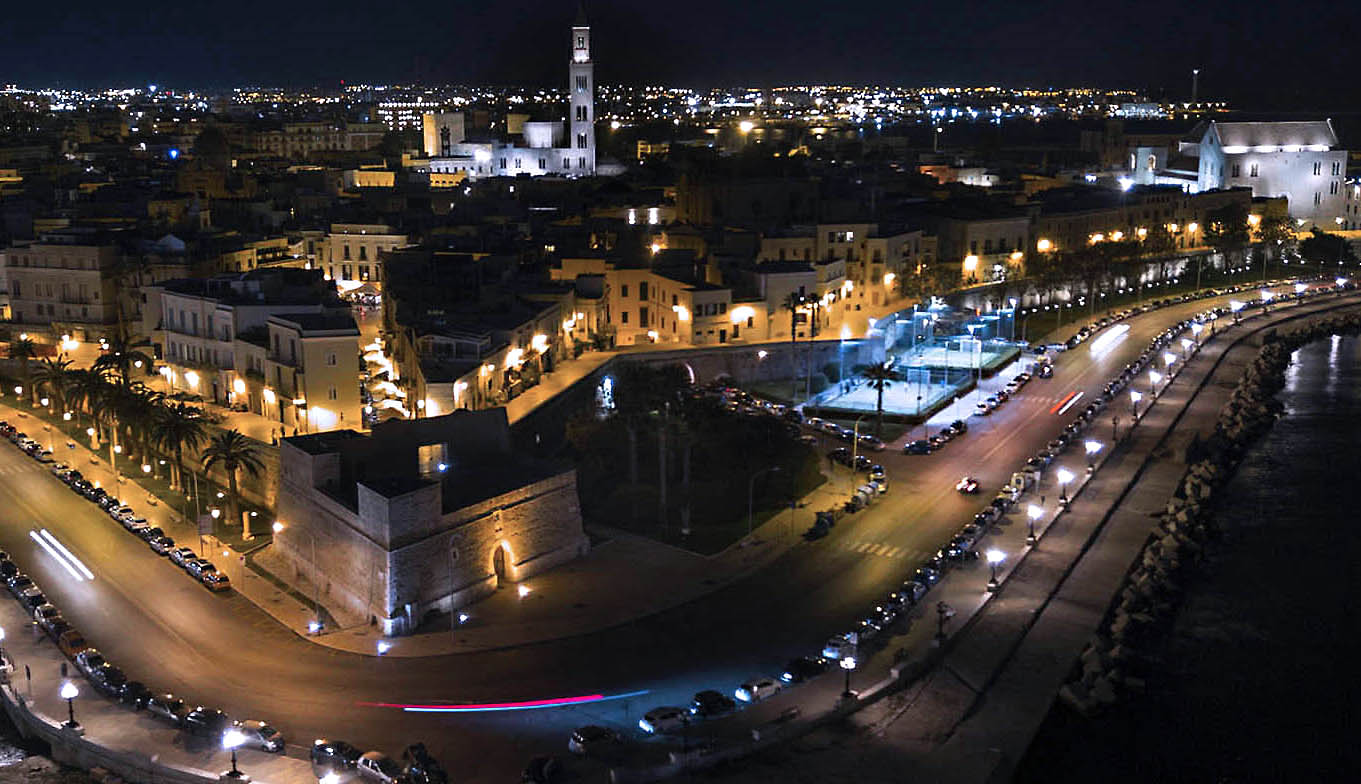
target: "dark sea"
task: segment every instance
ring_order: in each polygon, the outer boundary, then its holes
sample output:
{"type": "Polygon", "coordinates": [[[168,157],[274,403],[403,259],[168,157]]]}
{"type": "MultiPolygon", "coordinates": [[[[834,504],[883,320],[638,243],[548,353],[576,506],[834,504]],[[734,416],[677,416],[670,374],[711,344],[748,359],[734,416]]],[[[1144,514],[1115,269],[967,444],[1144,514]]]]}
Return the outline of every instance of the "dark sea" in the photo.
{"type": "Polygon", "coordinates": [[[1183,584],[1187,591],[1177,619],[1157,649],[1145,694],[1125,701],[1097,719],[1087,720],[1056,703],[1014,779],[1027,784],[1062,782],[1361,782],[1361,636],[1357,608],[1361,598],[1361,339],[1335,336],[1298,350],[1280,397],[1288,412],[1252,450],[1230,485],[1218,513],[1225,537],[1209,546],[1207,562],[1183,584]]]}

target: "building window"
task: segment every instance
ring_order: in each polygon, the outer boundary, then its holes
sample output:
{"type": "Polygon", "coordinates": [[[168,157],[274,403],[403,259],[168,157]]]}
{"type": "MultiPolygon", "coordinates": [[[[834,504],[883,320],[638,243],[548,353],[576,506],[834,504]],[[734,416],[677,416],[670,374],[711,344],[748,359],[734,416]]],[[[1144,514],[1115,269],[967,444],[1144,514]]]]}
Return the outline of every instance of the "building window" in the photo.
{"type": "Polygon", "coordinates": [[[330,386],[328,389],[328,400],[332,401],[336,401],[338,398],[338,389],[334,386],[330,386]]]}
{"type": "Polygon", "coordinates": [[[588,86],[587,77],[583,75],[578,75],[576,78],[576,87],[578,91],[582,92],[586,91],[588,86]]]}
{"type": "Polygon", "coordinates": [[[577,136],[577,147],[580,149],[585,149],[587,146],[587,135],[584,133],[579,133],[577,136]]]}
{"type": "Polygon", "coordinates": [[[1231,177],[1236,178],[1240,177],[1240,165],[1236,163],[1232,165],[1231,172],[1231,177]]]}
{"type": "Polygon", "coordinates": [[[1250,177],[1259,177],[1259,166],[1256,162],[1250,165],[1250,177]]]}
{"type": "Polygon", "coordinates": [[[343,247],[343,260],[351,260],[351,253],[350,246],[346,243],[343,247]]]}
{"type": "Polygon", "coordinates": [[[542,170],[546,170],[547,166],[546,159],[540,158],[538,162],[538,167],[542,170]]]}
{"type": "Polygon", "coordinates": [[[620,315],[622,324],[629,324],[629,311],[625,310],[621,310],[620,315]]]}
{"type": "Polygon", "coordinates": [[[327,366],[337,366],[337,353],[331,352],[326,355],[326,362],[327,366]]]}
{"type": "Polygon", "coordinates": [[[1316,176],[1321,175],[1321,164],[1320,160],[1313,163],[1313,174],[1316,176]]]}
{"type": "Polygon", "coordinates": [[[644,301],[648,299],[648,284],[645,280],[639,283],[639,299],[644,301]]]}
{"type": "Polygon", "coordinates": [[[570,158],[564,158],[562,164],[563,170],[570,170],[570,158]]]}
{"type": "Polygon", "coordinates": [[[1334,161],[1332,164],[1331,171],[1332,175],[1336,176],[1340,174],[1340,167],[1341,165],[1339,161],[1334,161]]]}
{"type": "Polygon", "coordinates": [[[1319,206],[1321,203],[1321,192],[1315,192],[1313,202],[1315,206],[1319,206]]]}
{"type": "Polygon", "coordinates": [[[622,284],[620,287],[621,297],[627,298],[629,295],[629,291],[628,284],[622,284]]]}
{"type": "Polygon", "coordinates": [[[587,168],[586,165],[586,157],[581,157],[578,159],[579,163],[579,169],[583,170],[587,168]]]}
{"type": "Polygon", "coordinates": [[[576,106],[576,120],[579,122],[584,122],[588,121],[588,111],[586,106],[576,106]]]}

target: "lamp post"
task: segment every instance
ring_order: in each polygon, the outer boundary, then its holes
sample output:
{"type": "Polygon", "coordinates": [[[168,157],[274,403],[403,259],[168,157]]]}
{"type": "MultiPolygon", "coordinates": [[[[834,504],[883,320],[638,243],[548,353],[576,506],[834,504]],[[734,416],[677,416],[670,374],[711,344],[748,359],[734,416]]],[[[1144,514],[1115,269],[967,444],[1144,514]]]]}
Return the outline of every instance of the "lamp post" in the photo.
{"type": "Polygon", "coordinates": [[[1056,477],[1061,489],[1061,494],[1059,500],[1060,506],[1066,506],[1069,500],[1066,494],[1066,487],[1074,478],[1074,474],[1066,468],[1060,468],[1056,473],[1056,477]]]}
{"type": "Polygon", "coordinates": [[[860,422],[870,414],[863,414],[854,420],[853,431],[852,454],[852,460],[850,465],[851,475],[851,490],[855,490],[855,481],[856,465],[858,454],[859,435],[858,430],[860,422]]]}
{"type": "Polygon", "coordinates": [[[1039,505],[1031,503],[1028,507],[1027,511],[1028,521],[1028,534],[1026,540],[1027,545],[1033,546],[1037,543],[1037,538],[1035,534],[1035,525],[1038,520],[1043,514],[1043,509],[1039,505]]]}
{"type": "Polygon", "coordinates": [[[760,476],[767,473],[777,472],[782,469],[778,466],[771,466],[771,467],[754,472],[749,481],[748,506],[748,535],[752,533],[753,523],[754,482],[760,476]]]}
{"type": "Polygon", "coordinates": [[[851,690],[851,673],[858,666],[854,655],[840,658],[840,665],[845,673],[845,683],[843,697],[848,699],[854,696],[851,690]]]}
{"type": "Polygon", "coordinates": [[[987,592],[994,592],[998,589],[999,585],[997,574],[998,566],[1004,561],[1006,556],[1003,551],[996,549],[992,549],[986,552],[987,561],[990,567],[990,579],[987,585],[987,592]]]}
{"type": "Polygon", "coordinates": [[[1246,304],[1241,301],[1237,300],[1231,300],[1229,306],[1234,318],[1234,324],[1236,325],[1240,323],[1241,317],[1241,312],[1246,304]]]}
{"type": "Polygon", "coordinates": [[[1193,337],[1198,347],[1199,344],[1199,337],[1204,328],[1202,323],[1197,322],[1193,322],[1190,327],[1193,337]]]}
{"type": "Polygon", "coordinates": [[[1150,395],[1156,395],[1156,385],[1163,380],[1163,376],[1155,370],[1150,370],[1149,374],[1150,386],[1150,395]]]}
{"type": "Polygon", "coordinates": [[[59,693],[61,698],[66,700],[68,704],[68,720],[63,726],[69,729],[77,729],[80,725],[75,721],[74,714],[73,701],[79,693],[77,686],[71,680],[65,680],[62,685],[59,693]]]}
{"type": "Polygon", "coordinates": [[[241,778],[242,774],[237,767],[237,749],[244,743],[245,738],[244,734],[234,727],[225,730],[221,742],[224,749],[229,750],[231,757],[231,770],[225,775],[235,778],[241,778]]]}
{"type": "Polygon", "coordinates": [[[1088,461],[1088,469],[1090,473],[1094,468],[1094,458],[1096,454],[1100,452],[1103,447],[1101,442],[1094,440],[1086,440],[1084,446],[1088,461]]]}
{"type": "Polygon", "coordinates": [[[1195,345],[1195,341],[1189,338],[1183,338],[1180,340],[1183,350],[1183,358],[1189,358],[1190,349],[1195,345]]]}
{"type": "Polygon", "coordinates": [[[1137,390],[1130,390],[1132,416],[1137,419],[1138,414],[1137,405],[1143,396],[1137,390]]]}

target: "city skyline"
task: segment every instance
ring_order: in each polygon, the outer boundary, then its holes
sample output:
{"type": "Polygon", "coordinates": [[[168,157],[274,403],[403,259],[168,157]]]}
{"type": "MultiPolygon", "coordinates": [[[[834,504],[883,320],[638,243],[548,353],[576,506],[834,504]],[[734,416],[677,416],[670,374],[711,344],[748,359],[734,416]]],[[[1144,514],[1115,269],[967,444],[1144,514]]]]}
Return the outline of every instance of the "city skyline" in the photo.
{"type": "MultiPolygon", "coordinates": [[[[860,4],[861,14],[832,26],[814,7],[788,6],[779,14],[765,1],[735,7],[699,0],[681,16],[670,10],[601,0],[587,5],[600,42],[596,56],[601,84],[667,84],[701,88],[720,85],[852,84],[1034,87],[1092,85],[1140,91],[1157,101],[1189,98],[1191,68],[1201,68],[1201,97],[1221,98],[1248,109],[1337,107],[1344,89],[1345,17],[1358,13],[1348,8],[1315,15],[1296,5],[1287,13],[1244,16],[1238,8],[1220,0],[1187,9],[1165,3],[1128,11],[1063,2],[1033,12],[988,14],[991,4],[921,9],[876,2],[860,4]],[[1316,54],[1307,74],[1290,53],[1306,48],[1316,54]]],[[[354,6],[296,3],[282,9],[247,2],[228,14],[202,7],[177,7],[134,19],[94,4],[76,2],[77,9],[20,8],[8,33],[0,33],[0,68],[5,82],[36,86],[97,87],[158,83],[181,89],[221,88],[245,85],[337,86],[342,82],[450,84],[556,84],[564,48],[559,30],[574,10],[515,1],[483,9],[472,3],[417,4],[377,26],[354,6]],[[416,23],[428,19],[448,19],[448,24],[416,23]]]]}

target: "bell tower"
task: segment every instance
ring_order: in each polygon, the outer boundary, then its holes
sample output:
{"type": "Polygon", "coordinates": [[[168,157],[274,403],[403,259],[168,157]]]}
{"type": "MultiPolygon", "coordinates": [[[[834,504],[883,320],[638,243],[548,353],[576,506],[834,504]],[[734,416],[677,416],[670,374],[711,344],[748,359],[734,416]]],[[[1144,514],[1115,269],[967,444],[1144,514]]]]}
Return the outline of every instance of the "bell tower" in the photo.
{"type": "Polygon", "coordinates": [[[569,67],[569,84],[570,106],[568,145],[564,156],[569,165],[567,173],[577,176],[593,176],[596,168],[596,155],[593,64],[591,56],[591,33],[583,4],[579,8],[577,18],[571,33],[571,61],[569,67]]]}

